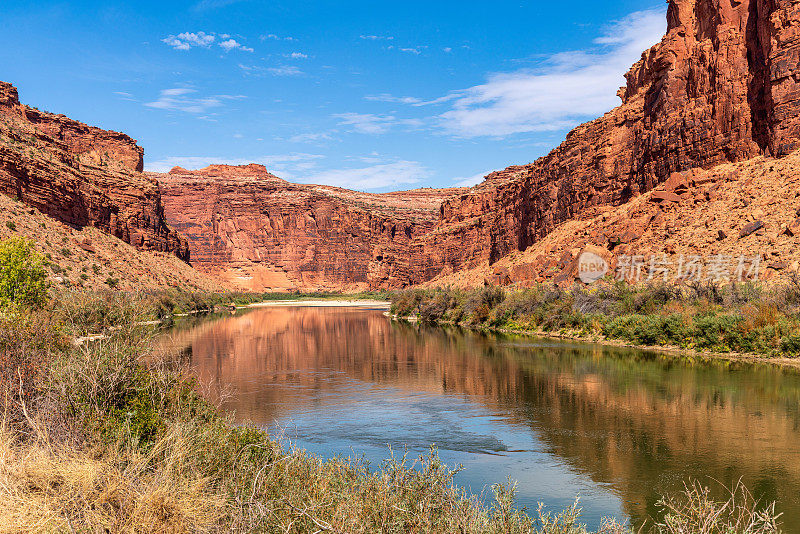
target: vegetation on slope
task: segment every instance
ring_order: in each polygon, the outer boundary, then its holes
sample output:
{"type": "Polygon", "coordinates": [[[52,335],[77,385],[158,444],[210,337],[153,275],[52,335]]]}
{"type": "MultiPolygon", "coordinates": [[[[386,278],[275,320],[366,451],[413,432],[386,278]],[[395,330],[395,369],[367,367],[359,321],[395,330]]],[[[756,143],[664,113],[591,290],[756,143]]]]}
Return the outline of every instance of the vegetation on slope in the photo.
{"type": "MultiPolygon", "coordinates": [[[[514,485],[495,486],[493,503],[488,506],[452,484],[454,471],[441,463],[434,452],[415,461],[393,457],[374,469],[356,460],[338,458],[325,461],[300,451],[288,451],[259,428],[234,425],[198,394],[198,385],[179,356],[161,353],[152,339],[158,333],[142,321],[176,307],[171,297],[151,295],[83,295],[55,293],[46,306],[30,305],[17,299],[0,309],[0,397],[3,403],[0,444],[0,532],[345,532],[584,533],[577,506],[556,515],[540,513],[534,519],[513,505],[514,485]],[[106,337],[76,345],[72,336],[111,324],[106,337]]],[[[685,495],[664,499],[665,520],[653,530],[662,533],[697,532],[756,533],[778,532],[773,507],[757,505],[743,487],[735,489],[731,502],[713,502],[701,486],[690,486],[685,495]]],[[[610,519],[599,530],[608,534],[628,531],[610,519]]],[[[37,257],[30,255],[24,267],[36,270],[37,257]]]]}
{"type": "Polygon", "coordinates": [[[392,312],[401,317],[415,316],[428,323],[445,322],[481,327],[548,333],[560,333],[578,337],[618,340],[645,346],[672,346],[703,351],[756,353],[762,355],[795,357],[800,355],[800,279],[795,279],[791,284],[769,288],[751,283],[722,285],[702,284],[675,286],[662,284],[633,286],[623,282],[590,287],[576,286],[571,289],[542,285],[529,289],[509,291],[494,287],[465,290],[445,288],[399,292],[392,296],[392,312]]]}

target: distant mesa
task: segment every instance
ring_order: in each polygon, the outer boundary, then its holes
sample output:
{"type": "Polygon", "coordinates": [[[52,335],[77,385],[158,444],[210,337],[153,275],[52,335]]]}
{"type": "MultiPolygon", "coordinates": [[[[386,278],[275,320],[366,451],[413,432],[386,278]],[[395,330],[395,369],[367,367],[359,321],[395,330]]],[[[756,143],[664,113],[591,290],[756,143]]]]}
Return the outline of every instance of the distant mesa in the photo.
{"type": "Polygon", "coordinates": [[[215,177],[229,177],[233,176],[266,178],[274,180],[286,181],[269,172],[265,166],[261,164],[252,163],[243,165],[212,164],[200,169],[191,170],[178,166],[173,167],[167,174],[180,175],[185,175],[215,177]]]}

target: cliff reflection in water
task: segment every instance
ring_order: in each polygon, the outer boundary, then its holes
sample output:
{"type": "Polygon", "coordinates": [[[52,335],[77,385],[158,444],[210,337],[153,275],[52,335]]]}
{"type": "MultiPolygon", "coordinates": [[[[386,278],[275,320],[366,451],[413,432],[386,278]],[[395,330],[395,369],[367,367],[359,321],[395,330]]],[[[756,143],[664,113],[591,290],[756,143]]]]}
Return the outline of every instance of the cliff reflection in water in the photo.
{"type": "MultiPolygon", "coordinates": [[[[740,477],[760,498],[777,499],[788,531],[800,531],[800,414],[800,375],[765,366],[716,363],[689,363],[639,351],[500,336],[391,322],[378,311],[319,308],[267,308],[209,323],[175,334],[178,343],[191,348],[192,360],[202,381],[233,390],[224,407],[235,411],[238,419],[266,425],[289,422],[301,414],[319,415],[333,406],[358,409],[360,389],[341,385],[364,384],[386,392],[403,391],[478,405],[507,428],[533,437],[545,452],[592,481],[605,486],[621,499],[624,511],[638,524],[643,518],[657,516],[656,501],[663,491],[674,491],[691,476],[713,485],[709,477],[730,485],[740,477]]],[[[513,457],[516,453],[499,448],[495,451],[513,457]]]]}

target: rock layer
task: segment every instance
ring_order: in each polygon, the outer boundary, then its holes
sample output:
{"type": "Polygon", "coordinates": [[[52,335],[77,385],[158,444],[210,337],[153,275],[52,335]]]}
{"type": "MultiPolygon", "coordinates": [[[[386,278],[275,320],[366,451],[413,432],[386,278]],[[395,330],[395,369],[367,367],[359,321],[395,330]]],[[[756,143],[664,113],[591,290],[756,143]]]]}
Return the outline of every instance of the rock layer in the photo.
{"type": "Polygon", "coordinates": [[[441,274],[496,261],[515,251],[523,251],[560,225],[594,206],[618,206],[664,182],[673,172],[749,159],[761,155],[781,157],[796,149],[800,135],[800,4],[792,0],[669,0],[666,37],[645,53],[626,75],[627,85],[618,91],[623,104],[607,114],[570,132],[563,144],[533,164],[514,167],[489,175],[484,183],[462,195],[444,202],[436,229],[416,244],[416,256],[428,250],[427,261],[416,283],[441,274]]]}
{"type": "Polygon", "coordinates": [[[194,172],[177,167],[166,174],[150,174],[160,183],[167,221],[190,239],[193,265],[248,290],[283,289],[355,289],[403,287],[415,276],[414,268],[426,260],[410,255],[411,244],[419,237],[431,231],[436,221],[440,202],[449,195],[463,193],[462,189],[436,190],[430,189],[384,194],[368,194],[327,186],[293,184],[272,175],[262,165],[242,166],[213,165],[194,172]]]}
{"type": "Polygon", "coordinates": [[[573,284],[578,276],[572,264],[582,251],[591,251],[606,259],[613,275],[618,275],[615,266],[618,258],[638,256],[644,259],[641,280],[649,278],[649,259],[666,257],[671,263],[669,281],[676,281],[680,258],[700,257],[706,268],[701,275],[705,280],[712,275],[707,266],[723,257],[733,280],[738,258],[760,257],[759,279],[763,281],[785,281],[794,279],[800,269],[800,149],[783,158],[756,157],[746,161],[720,165],[710,170],[697,169],[674,174],[654,190],[619,206],[597,206],[566,222],[522,252],[515,252],[490,265],[487,260],[475,267],[437,277],[428,284],[472,287],[487,282],[500,285],[511,284],[523,286],[546,282],[573,284]]]}
{"type": "Polygon", "coordinates": [[[63,222],[78,228],[92,226],[122,239],[140,249],[173,252],[181,258],[189,260],[187,240],[168,227],[165,221],[157,183],[142,173],[143,151],[134,140],[124,134],[91,127],[63,116],[44,112],[21,104],[15,87],[0,81],[0,192],[17,199],[63,222]]]}

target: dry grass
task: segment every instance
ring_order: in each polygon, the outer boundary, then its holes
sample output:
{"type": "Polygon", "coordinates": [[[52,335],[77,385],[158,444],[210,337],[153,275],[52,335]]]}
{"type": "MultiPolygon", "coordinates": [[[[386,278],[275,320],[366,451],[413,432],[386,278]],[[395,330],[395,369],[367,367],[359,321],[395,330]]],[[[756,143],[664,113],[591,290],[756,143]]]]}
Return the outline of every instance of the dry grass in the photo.
{"type": "Polygon", "coordinates": [[[728,489],[730,496],[727,501],[715,501],[710,496],[710,489],[697,482],[686,484],[684,492],[677,496],[663,497],[660,503],[665,513],[664,521],[657,525],[658,533],[666,534],[772,534],[780,531],[774,503],[763,505],[756,501],[747,488],[739,481],[732,489],[728,489]]]}
{"type": "MultiPolygon", "coordinates": [[[[11,435],[6,428],[0,434],[0,498],[4,504],[0,509],[0,531],[25,533],[62,531],[87,532],[204,532],[216,526],[225,513],[225,497],[208,492],[208,481],[185,469],[187,460],[180,454],[181,448],[161,443],[148,455],[131,449],[117,456],[90,450],[64,450],[46,441],[22,444],[11,435]],[[154,461],[162,446],[168,446],[171,454],[154,469],[154,461]]],[[[175,438],[166,437],[165,442],[175,438]]]]}

